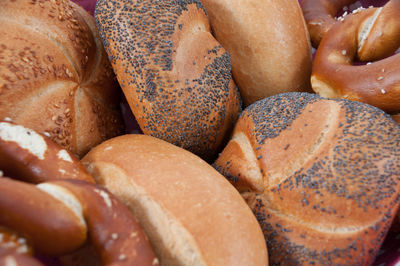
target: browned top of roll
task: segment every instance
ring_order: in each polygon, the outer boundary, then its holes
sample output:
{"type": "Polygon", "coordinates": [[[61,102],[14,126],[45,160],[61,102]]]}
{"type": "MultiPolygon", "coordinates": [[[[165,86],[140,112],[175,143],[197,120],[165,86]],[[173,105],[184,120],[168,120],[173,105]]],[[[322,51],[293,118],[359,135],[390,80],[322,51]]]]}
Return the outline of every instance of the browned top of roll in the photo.
{"type": "Polygon", "coordinates": [[[169,1],[152,1],[120,0],[104,1],[97,1],[95,15],[102,39],[120,84],[132,110],[143,132],[177,145],[208,159],[215,155],[223,140],[229,133],[232,124],[236,119],[239,109],[239,94],[232,80],[229,55],[211,34],[210,27],[204,9],[199,0],[169,1]]]}
{"type": "Polygon", "coordinates": [[[310,80],[312,62],[311,57],[311,47],[307,28],[304,21],[302,11],[297,0],[202,0],[210,19],[211,26],[216,38],[231,55],[233,77],[239,88],[245,107],[256,101],[275,94],[292,91],[311,91],[310,80]]]}
{"type": "Polygon", "coordinates": [[[264,239],[257,221],[237,191],[214,169],[198,157],[185,150],[153,137],[142,135],[125,135],[102,143],[87,154],[82,161],[98,183],[103,185],[132,209],[148,236],[162,265],[267,265],[268,257],[264,239]]]}
{"type": "Polygon", "coordinates": [[[251,206],[263,228],[269,250],[271,263],[278,262],[329,264],[367,264],[372,263],[385,236],[398,207],[400,187],[400,127],[384,112],[374,107],[362,103],[345,100],[328,100],[312,94],[300,94],[292,93],[275,96],[256,103],[245,110],[238,121],[233,137],[216,162],[216,166],[241,192],[251,206]]]}
{"type": "Polygon", "coordinates": [[[47,135],[65,148],[80,156],[87,152],[90,148],[108,137],[114,136],[122,132],[122,122],[118,108],[118,86],[97,32],[94,20],[89,14],[80,7],[68,0],[42,1],[17,0],[15,1],[3,1],[0,7],[0,74],[0,120],[9,117],[17,123],[27,126],[47,135]]]}

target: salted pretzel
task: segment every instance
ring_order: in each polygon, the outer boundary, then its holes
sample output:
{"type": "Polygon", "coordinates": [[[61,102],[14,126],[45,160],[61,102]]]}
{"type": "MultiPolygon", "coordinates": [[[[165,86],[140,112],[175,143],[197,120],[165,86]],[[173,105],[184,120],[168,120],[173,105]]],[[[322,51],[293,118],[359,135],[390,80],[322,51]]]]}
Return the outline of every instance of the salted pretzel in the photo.
{"type": "MultiPolygon", "coordinates": [[[[361,61],[370,61],[379,59],[391,55],[397,50],[400,39],[400,31],[398,15],[400,11],[400,0],[390,0],[384,7],[375,9],[377,10],[364,25],[360,33],[366,37],[359,43],[358,54],[361,61]]],[[[355,0],[302,0],[302,8],[313,46],[317,48],[322,38],[333,25],[343,20],[347,13],[356,13],[364,8],[359,8],[352,11],[345,11],[343,16],[336,18],[335,16],[340,10],[344,9],[348,10],[347,6],[355,2],[355,0]]]]}
{"type": "Polygon", "coordinates": [[[98,254],[103,265],[158,265],[158,260],[155,256],[147,238],[130,210],[114,196],[101,186],[94,184],[93,180],[73,155],[34,131],[13,123],[4,121],[0,123],[0,169],[5,169],[3,174],[12,175],[16,180],[0,176],[0,265],[42,265],[31,257],[33,251],[48,256],[58,256],[67,254],[80,248],[88,239],[98,254]],[[35,184],[22,182],[27,180],[35,184]]]}
{"type": "Polygon", "coordinates": [[[400,46],[400,0],[392,0],[381,8],[369,8],[349,15],[341,22],[335,24],[323,38],[317,50],[314,63],[311,79],[313,90],[322,96],[330,98],[344,98],[364,102],[375,106],[389,113],[400,111],[400,54],[396,54],[377,61],[355,66],[353,64],[357,56],[362,59],[369,58],[374,60],[390,53],[400,46]],[[389,12],[394,12],[392,18],[386,22],[381,21],[380,17],[389,12]],[[380,33],[379,26],[384,23],[386,28],[391,30],[387,35],[385,30],[380,33]],[[386,42],[389,48],[381,48],[382,42],[386,42]],[[373,52],[362,54],[369,49],[373,52]]]}
{"type": "Polygon", "coordinates": [[[34,131],[23,126],[14,124],[11,120],[0,122],[0,169],[5,175],[12,176],[16,178],[21,177],[25,181],[37,184],[38,183],[56,179],[76,179],[83,180],[94,183],[93,179],[75,156],[52,141],[49,138],[37,133],[34,131]]]}
{"type": "Polygon", "coordinates": [[[354,0],[338,0],[334,1],[328,0],[302,0],[301,5],[305,21],[306,21],[307,27],[309,31],[312,45],[317,48],[323,36],[337,21],[334,16],[344,7],[356,1],[354,0]]]}

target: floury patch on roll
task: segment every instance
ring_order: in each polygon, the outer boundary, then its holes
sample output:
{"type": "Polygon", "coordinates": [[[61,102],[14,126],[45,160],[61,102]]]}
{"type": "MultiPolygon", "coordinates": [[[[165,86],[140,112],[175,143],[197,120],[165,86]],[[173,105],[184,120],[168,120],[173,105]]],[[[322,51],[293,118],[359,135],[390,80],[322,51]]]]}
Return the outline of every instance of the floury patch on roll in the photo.
{"type": "Polygon", "coordinates": [[[205,159],[214,158],[229,134],[240,110],[240,100],[238,91],[232,79],[230,64],[230,56],[212,36],[206,12],[199,0],[188,0],[178,1],[172,0],[160,1],[126,0],[99,0],[95,12],[96,21],[104,44],[119,82],[130,106],[144,134],[159,138],[189,150],[205,159]]]}
{"type": "Polygon", "coordinates": [[[248,107],[241,115],[236,125],[232,138],[215,163],[215,167],[230,180],[233,185],[239,190],[257,217],[266,238],[271,264],[288,264],[367,265],[372,264],[399,207],[400,179],[400,127],[384,112],[367,104],[346,100],[329,100],[313,94],[301,93],[288,93],[267,98],[248,107]]]}
{"type": "Polygon", "coordinates": [[[208,164],[192,153],[151,136],[131,134],[114,138],[99,145],[93,149],[83,158],[82,162],[98,183],[104,186],[128,206],[135,214],[149,238],[161,265],[268,265],[268,256],[264,238],[259,225],[253,214],[239,194],[227,180],[208,164]]]}
{"type": "Polygon", "coordinates": [[[64,148],[79,156],[83,155],[93,146],[108,138],[121,134],[123,130],[123,125],[119,108],[119,95],[118,86],[98,34],[94,19],[83,9],[69,0],[42,1],[16,0],[14,1],[1,1],[0,10],[0,75],[0,120],[10,118],[16,123],[26,126],[46,135],[64,148]]]}

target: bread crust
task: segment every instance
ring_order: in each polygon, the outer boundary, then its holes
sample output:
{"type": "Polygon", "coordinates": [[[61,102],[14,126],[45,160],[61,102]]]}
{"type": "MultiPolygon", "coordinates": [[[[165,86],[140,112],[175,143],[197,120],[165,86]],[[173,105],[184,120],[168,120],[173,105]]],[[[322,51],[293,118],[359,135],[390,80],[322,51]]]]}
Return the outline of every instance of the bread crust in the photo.
{"type": "Polygon", "coordinates": [[[299,93],[290,93],[274,96],[254,104],[247,108],[240,117],[233,133],[233,137],[215,163],[215,167],[234,184],[251,207],[263,229],[269,250],[271,264],[277,263],[290,264],[371,264],[375,257],[384,239],[399,206],[400,148],[400,127],[384,112],[372,106],[347,100],[328,100],[313,94],[299,93]],[[235,137],[239,134],[244,134],[241,138],[235,137]],[[253,175],[257,170],[259,177],[253,175]]]}
{"type": "Polygon", "coordinates": [[[228,136],[240,110],[239,94],[231,76],[230,56],[211,34],[206,12],[199,0],[169,1],[116,0],[110,1],[101,0],[97,2],[95,15],[100,34],[120,84],[130,106],[144,134],[159,138],[184,148],[208,160],[215,156],[228,136]]]}
{"type": "Polygon", "coordinates": [[[68,253],[80,247],[86,241],[87,227],[85,223],[62,202],[54,199],[53,197],[31,184],[21,182],[6,178],[0,178],[1,189],[0,206],[1,213],[0,224],[16,231],[28,239],[28,243],[32,244],[36,252],[47,255],[56,256],[64,253],[68,253]],[[51,217],[49,220],[44,217],[51,217]]]}
{"type": "Polygon", "coordinates": [[[24,181],[37,184],[46,181],[60,179],[74,179],[83,180],[94,183],[93,179],[86,170],[80,163],[78,158],[52,141],[48,138],[28,128],[9,122],[0,122],[0,169],[4,175],[14,178],[22,178],[24,181]]]}
{"type": "Polygon", "coordinates": [[[275,94],[292,91],[311,91],[310,81],[311,69],[311,46],[308,33],[300,6],[297,0],[233,0],[229,1],[221,0],[201,0],[209,16],[212,29],[216,38],[231,55],[233,78],[238,85],[245,107],[256,101],[275,94]]]}
{"type": "MultiPolygon", "coordinates": [[[[352,65],[357,56],[357,47],[361,46],[359,33],[373,16],[378,15],[377,24],[371,30],[371,36],[382,31],[374,28],[384,21],[384,17],[379,19],[379,12],[383,15],[387,14],[387,7],[395,9],[388,3],[385,8],[379,9],[370,8],[354,14],[348,15],[342,23],[335,24],[329,31],[322,40],[316,53],[311,80],[312,86],[314,91],[324,97],[335,98],[343,98],[370,104],[390,113],[397,112],[400,110],[400,94],[398,93],[400,86],[400,79],[398,74],[400,70],[399,59],[400,61],[400,54],[395,54],[387,58],[364,65],[352,65]]],[[[376,51],[381,50],[376,54],[380,54],[385,50],[384,45],[376,40],[374,40],[376,51]]],[[[395,37],[391,45],[388,41],[388,51],[390,52],[392,45],[397,43],[397,48],[400,39],[399,34],[395,34],[395,37]]],[[[388,27],[400,30],[400,25],[397,20],[392,24],[385,22],[388,27]]],[[[367,34],[365,43],[369,43],[368,38],[374,39],[367,34]]],[[[379,41],[384,41],[384,38],[378,38],[379,41]]]]}
{"type": "Polygon", "coordinates": [[[162,265],[268,265],[268,257],[264,239],[257,221],[238,193],[224,178],[209,165],[198,157],[187,151],[156,138],[144,135],[126,135],[112,139],[101,144],[92,150],[83,158],[82,162],[98,183],[103,185],[132,209],[148,236],[162,265]]]}
{"type": "Polygon", "coordinates": [[[328,31],[337,21],[335,18],[336,14],[340,11],[340,9],[352,3],[357,2],[354,0],[337,0],[333,1],[325,0],[303,0],[301,3],[302,9],[304,16],[310,35],[311,40],[313,47],[317,48],[322,38],[328,31]]]}
{"type": "Polygon", "coordinates": [[[68,0],[46,1],[38,1],[18,0],[3,2],[0,8],[0,21],[2,25],[0,32],[0,119],[10,118],[17,123],[49,135],[51,139],[78,156],[82,156],[93,146],[108,138],[122,133],[123,125],[119,108],[119,95],[118,86],[98,35],[93,17],[77,5],[68,0]]]}

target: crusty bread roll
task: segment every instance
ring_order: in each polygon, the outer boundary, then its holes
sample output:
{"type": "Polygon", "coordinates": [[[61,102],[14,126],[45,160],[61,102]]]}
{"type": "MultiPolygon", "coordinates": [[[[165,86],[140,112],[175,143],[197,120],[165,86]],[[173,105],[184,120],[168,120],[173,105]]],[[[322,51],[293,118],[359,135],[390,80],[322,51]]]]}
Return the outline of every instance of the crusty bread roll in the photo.
{"type": "Polygon", "coordinates": [[[26,126],[46,135],[65,148],[80,156],[84,154],[93,146],[108,138],[122,133],[123,126],[119,108],[119,90],[114,76],[98,35],[93,17],[81,8],[68,0],[46,1],[17,0],[13,1],[2,1],[0,8],[0,73],[0,119],[11,118],[14,122],[26,126]]]}
{"type": "Polygon", "coordinates": [[[310,83],[311,67],[311,47],[308,32],[298,0],[201,0],[209,16],[212,29],[216,38],[231,55],[233,77],[239,88],[243,102],[247,106],[256,101],[275,94],[292,91],[311,91],[310,83]]]}
{"type": "Polygon", "coordinates": [[[231,140],[215,163],[215,167],[229,179],[241,193],[255,213],[263,229],[267,242],[271,264],[296,265],[304,264],[333,265],[368,265],[372,264],[399,206],[400,178],[400,127],[384,112],[372,106],[347,100],[327,100],[314,94],[302,93],[288,93],[271,97],[249,106],[242,114],[238,121],[231,140]]]}
{"type": "Polygon", "coordinates": [[[268,259],[265,241],[257,221],[251,211],[235,189],[214,169],[200,158],[185,150],[161,140],[145,135],[124,135],[104,142],[90,151],[82,160],[83,163],[98,183],[104,186],[131,208],[149,237],[161,265],[268,265],[268,259]]]}
{"type": "Polygon", "coordinates": [[[199,0],[187,0],[177,1],[173,0],[159,1],[119,0],[99,0],[96,6],[95,15],[101,36],[120,84],[131,108],[144,134],[160,138],[190,151],[208,160],[215,157],[229,135],[240,109],[239,94],[231,76],[230,56],[211,34],[207,15],[199,0]]]}

